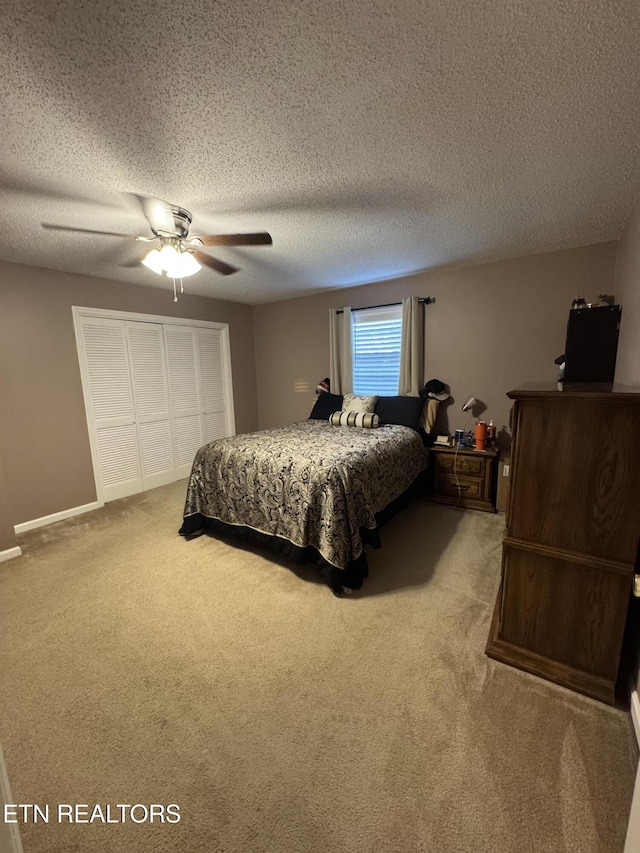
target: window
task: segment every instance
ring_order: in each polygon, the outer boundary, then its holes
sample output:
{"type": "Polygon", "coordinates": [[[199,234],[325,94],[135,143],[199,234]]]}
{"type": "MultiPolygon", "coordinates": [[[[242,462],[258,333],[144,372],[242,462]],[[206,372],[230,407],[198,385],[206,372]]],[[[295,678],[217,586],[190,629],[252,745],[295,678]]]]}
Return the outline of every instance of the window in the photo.
{"type": "Polygon", "coordinates": [[[354,393],[393,396],[398,395],[402,324],[402,304],[385,307],[356,310],[352,312],[353,332],[353,363],[354,393]]]}

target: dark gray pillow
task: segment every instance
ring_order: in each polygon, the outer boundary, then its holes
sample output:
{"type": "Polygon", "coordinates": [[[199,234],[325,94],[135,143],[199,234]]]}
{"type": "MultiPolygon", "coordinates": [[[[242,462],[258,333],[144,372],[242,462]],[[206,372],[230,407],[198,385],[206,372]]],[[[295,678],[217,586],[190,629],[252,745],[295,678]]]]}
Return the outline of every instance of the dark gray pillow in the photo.
{"type": "Polygon", "coordinates": [[[343,399],[343,395],[339,395],[323,392],[318,397],[310,414],[309,419],[313,419],[328,420],[332,413],[342,410],[343,399]]]}
{"type": "Polygon", "coordinates": [[[382,425],[387,425],[391,424],[407,426],[418,431],[424,401],[421,397],[399,396],[380,396],[375,407],[375,412],[379,417],[382,425]]]}

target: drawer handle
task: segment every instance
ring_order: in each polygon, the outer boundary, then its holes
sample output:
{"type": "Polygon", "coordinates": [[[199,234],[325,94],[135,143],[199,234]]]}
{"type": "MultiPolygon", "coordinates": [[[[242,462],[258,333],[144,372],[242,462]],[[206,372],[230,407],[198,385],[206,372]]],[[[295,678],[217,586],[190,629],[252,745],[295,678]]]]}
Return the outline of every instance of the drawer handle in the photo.
{"type": "Polygon", "coordinates": [[[467,484],[456,484],[455,487],[458,491],[465,491],[469,489],[471,485],[467,484]]]}

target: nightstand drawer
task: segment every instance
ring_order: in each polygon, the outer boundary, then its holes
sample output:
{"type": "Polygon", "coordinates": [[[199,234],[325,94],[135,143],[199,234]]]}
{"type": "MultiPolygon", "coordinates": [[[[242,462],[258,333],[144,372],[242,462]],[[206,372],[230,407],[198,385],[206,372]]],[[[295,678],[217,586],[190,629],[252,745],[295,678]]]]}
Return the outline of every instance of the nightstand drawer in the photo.
{"type": "Polygon", "coordinates": [[[485,479],[476,479],[466,478],[459,475],[457,483],[454,475],[439,473],[437,479],[437,492],[442,495],[457,498],[459,494],[463,499],[485,500],[484,492],[485,479]],[[458,482],[460,486],[458,490],[458,482]]]}
{"type": "Polygon", "coordinates": [[[486,459],[482,458],[474,458],[460,455],[456,456],[452,454],[446,455],[440,454],[437,459],[437,465],[442,471],[451,472],[456,471],[459,475],[484,476],[486,459]]]}

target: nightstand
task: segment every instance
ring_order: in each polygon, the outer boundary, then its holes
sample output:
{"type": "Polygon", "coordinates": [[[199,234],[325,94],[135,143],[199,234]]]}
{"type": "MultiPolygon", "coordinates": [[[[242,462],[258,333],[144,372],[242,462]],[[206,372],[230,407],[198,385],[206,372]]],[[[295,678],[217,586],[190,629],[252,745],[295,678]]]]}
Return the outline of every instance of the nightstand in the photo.
{"type": "Polygon", "coordinates": [[[495,513],[494,492],[494,472],[498,452],[493,450],[479,451],[469,448],[458,449],[456,454],[456,448],[431,446],[430,453],[429,501],[495,513]]]}

